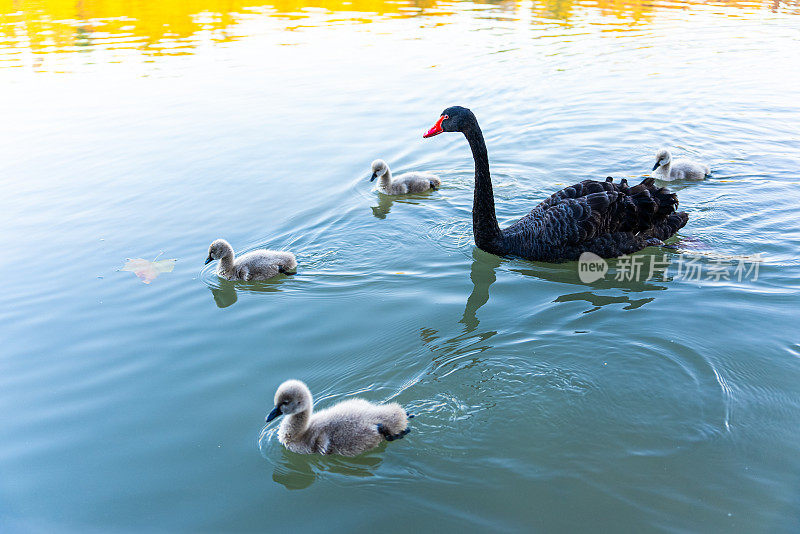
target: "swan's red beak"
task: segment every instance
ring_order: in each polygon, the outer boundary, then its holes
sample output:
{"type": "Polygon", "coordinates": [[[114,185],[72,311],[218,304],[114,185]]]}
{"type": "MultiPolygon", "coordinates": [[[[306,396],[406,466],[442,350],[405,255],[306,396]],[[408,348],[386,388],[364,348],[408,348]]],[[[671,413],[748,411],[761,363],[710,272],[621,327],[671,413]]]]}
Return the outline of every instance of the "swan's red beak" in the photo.
{"type": "Polygon", "coordinates": [[[427,138],[432,137],[439,134],[443,132],[441,125],[444,119],[449,118],[445,115],[442,115],[436,123],[427,133],[423,135],[423,138],[427,138]]]}

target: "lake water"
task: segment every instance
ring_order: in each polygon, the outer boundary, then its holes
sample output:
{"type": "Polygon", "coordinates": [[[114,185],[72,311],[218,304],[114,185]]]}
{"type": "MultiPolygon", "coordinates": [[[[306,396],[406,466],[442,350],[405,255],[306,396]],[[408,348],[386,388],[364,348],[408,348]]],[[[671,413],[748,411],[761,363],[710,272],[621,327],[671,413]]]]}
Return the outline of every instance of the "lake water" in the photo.
{"type": "Polygon", "coordinates": [[[800,528],[800,223],[800,2],[501,1],[488,3],[366,0],[86,2],[0,0],[0,226],[3,240],[0,268],[6,303],[0,310],[0,523],[4,532],[223,531],[412,532],[416,531],[797,532],[800,528]],[[611,176],[635,181],[650,172],[658,146],[709,162],[714,174],[704,182],[672,184],[690,218],[672,249],[648,249],[634,257],[648,265],[664,262],[668,276],[626,278],[625,260],[613,261],[605,279],[581,283],[577,263],[547,264],[493,256],[475,249],[471,234],[472,160],[463,135],[420,138],[450,104],[472,108],[487,138],[501,226],[519,218],[547,195],[578,180],[611,176]],[[320,408],[355,394],[374,401],[396,400],[418,415],[408,436],[354,459],[286,453],[265,421],[276,387],[288,377],[307,381],[320,408]],[[222,283],[204,263],[210,241],[221,236],[242,251],[263,247],[292,249],[300,260],[299,275],[258,284],[222,283]],[[384,157],[396,172],[425,169],[443,176],[441,191],[396,199],[380,196],[368,181],[370,161],[384,157]],[[122,269],[126,259],[160,256],[176,266],[148,284],[122,269]],[[689,262],[703,271],[688,277],[689,262]]]}

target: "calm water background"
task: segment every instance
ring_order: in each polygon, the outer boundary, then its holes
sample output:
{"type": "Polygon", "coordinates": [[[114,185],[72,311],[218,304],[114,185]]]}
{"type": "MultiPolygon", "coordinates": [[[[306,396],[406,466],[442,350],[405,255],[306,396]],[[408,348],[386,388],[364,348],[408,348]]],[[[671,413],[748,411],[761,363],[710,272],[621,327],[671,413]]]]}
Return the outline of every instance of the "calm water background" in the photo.
{"type": "MultiPolygon", "coordinates": [[[[798,532],[800,528],[800,231],[797,214],[800,201],[800,5],[796,2],[398,2],[365,1],[24,2],[0,0],[0,202],[2,305],[0,312],[0,520],[3,531],[265,531],[293,528],[326,532],[431,530],[798,532]],[[673,268],[691,254],[706,264],[733,256],[763,254],[758,280],[579,281],[576,263],[549,265],[492,256],[475,249],[471,236],[472,161],[463,136],[420,137],[444,108],[455,103],[473,108],[487,137],[501,224],[515,220],[548,194],[583,178],[638,177],[649,172],[657,146],[709,161],[714,176],[703,183],[675,184],[690,220],[667,259],[673,268]],[[321,407],[354,393],[375,401],[397,400],[418,414],[409,437],[356,459],[305,457],[285,452],[263,420],[278,384],[289,377],[307,381],[321,407]],[[240,250],[264,247],[293,249],[301,262],[298,276],[261,284],[223,284],[203,263],[209,242],[220,236],[240,250]],[[372,158],[387,158],[395,171],[436,170],[445,182],[439,192],[394,200],[379,195],[366,180],[372,158]],[[146,285],[121,267],[127,257],[154,257],[178,259],[175,270],[146,285]]],[[[661,259],[664,250],[649,249],[640,256],[661,259]]]]}

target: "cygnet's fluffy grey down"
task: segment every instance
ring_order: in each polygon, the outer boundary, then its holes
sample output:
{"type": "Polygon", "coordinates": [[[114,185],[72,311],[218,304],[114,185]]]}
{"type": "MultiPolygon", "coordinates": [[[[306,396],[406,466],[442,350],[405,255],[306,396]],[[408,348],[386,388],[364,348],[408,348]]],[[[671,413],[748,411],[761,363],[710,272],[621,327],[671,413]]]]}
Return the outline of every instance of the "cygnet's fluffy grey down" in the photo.
{"type": "Polygon", "coordinates": [[[441,180],[436,176],[430,173],[416,172],[407,173],[394,178],[386,162],[380,159],[377,159],[371,163],[372,174],[370,182],[379,177],[379,190],[385,194],[394,195],[423,192],[430,189],[437,190],[441,184],[441,180]]]}
{"type": "Polygon", "coordinates": [[[267,423],[284,414],[278,433],[278,440],[292,452],[306,454],[337,454],[347,456],[355,456],[375,447],[383,441],[391,441],[401,438],[410,431],[407,427],[409,417],[399,403],[377,405],[362,399],[349,399],[313,414],[313,402],[311,392],[304,382],[296,380],[288,380],[279,386],[274,399],[275,406],[266,419],[267,423]]]}
{"type": "Polygon", "coordinates": [[[661,180],[668,181],[685,179],[698,180],[704,179],[711,172],[708,166],[694,161],[683,159],[672,161],[670,152],[666,149],[660,149],[656,155],[656,162],[653,168],[653,177],[661,180]]]}
{"type": "Polygon", "coordinates": [[[246,281],[261,280],[267,280],[281,273],[289,275],[295,274],[297,264],[295,256],[290,252],[261,249],[249,252],[235,258],[232,246],[223,239],[217,239],[210,246],[205,265],[214,260],[219,260],[217,275],[228,280],[246,281]]]}

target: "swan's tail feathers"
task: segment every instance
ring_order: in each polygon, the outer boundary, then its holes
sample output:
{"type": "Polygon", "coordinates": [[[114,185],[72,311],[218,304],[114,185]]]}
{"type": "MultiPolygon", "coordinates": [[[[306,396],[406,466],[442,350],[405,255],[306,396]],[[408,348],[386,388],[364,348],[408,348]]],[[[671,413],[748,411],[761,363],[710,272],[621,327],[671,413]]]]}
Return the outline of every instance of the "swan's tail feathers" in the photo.
{"type": "Polygon", "coordinates": [[[665,216],[673,212],[677,208],[678,202],[677,195],[664,187],[659,188],[655,186],[655,180],[652,178],[645,178],[641,183],[629,189],[628,194],[632,196],[642,195],[646,192],[651,197],[652,197],[659,206],[659,212],[662,212],[665,216]]]}
{"type": "MultiPolygon", "coordinates": [[[[639,184],[626,191],[635,207],[632,231],[652,233],[651,229],[661,225],[671,214],[675,213],[678,205],[677,195],[665,188],[656,188],[654,178],[646,178],[639,184]]],[[[678,222],[673,219],[672,224],[678,222]]]]}
{"type": "Polygon", "coordinates": [[[654,184],[655,180],[652,178],[645,178],[642,182],[633,187],[629,189],[628,194],[632,196],[642,195],[642,194],[646,193],[651,196],[657,191],[657,190],[654,184]]]}
{"type": "Polygon", "coordinates": [[[603,212],[608,209],[609,205],[615,201],[618,197],[619,193],[612,191],[605,191],[601,192],[597,192],[586,195],[586,199],[587,203],[592,210],[597,210],[603,212]]]}
{"type": "Polygon", "coordinates": [[[655,197],[658,205],[657,218],[660,219],[664,219],[676,212],[678,205],[678,199],[676,194],[671,192],[669,189],[662,187],[656,191],[655,197]]]}
{"type": "Polygon", "coordinates": [[[600,182],[592,180],[585,180],[581,182],[565,188],[553,194],[541,203],[538,208],[546,209],[569,199],[577,199],[581,197],[585,197],[596,193],[611,192],[617,192],[615,186],[608,181],[604,182],[600,182]]]}
{"type": "Polygon", "coordinates": [[[671,237],[679,230],[685,226],[688,220],[688,214],[685,212],[673,212],[666,217],[666,218],[655,225],[649,235],[661,240],[664,241],[671,237]]]}
{"type": "Polygon", "coordinates": [[[656,201],[647,189],[637,186],[629,190],[629,200],[633,203],[634,209],[628,213],[630,223],[625,225],[629,230],[637,232],[648,230],[653,226],[656,212],[658,211],[658,206],[656,201]]]}

